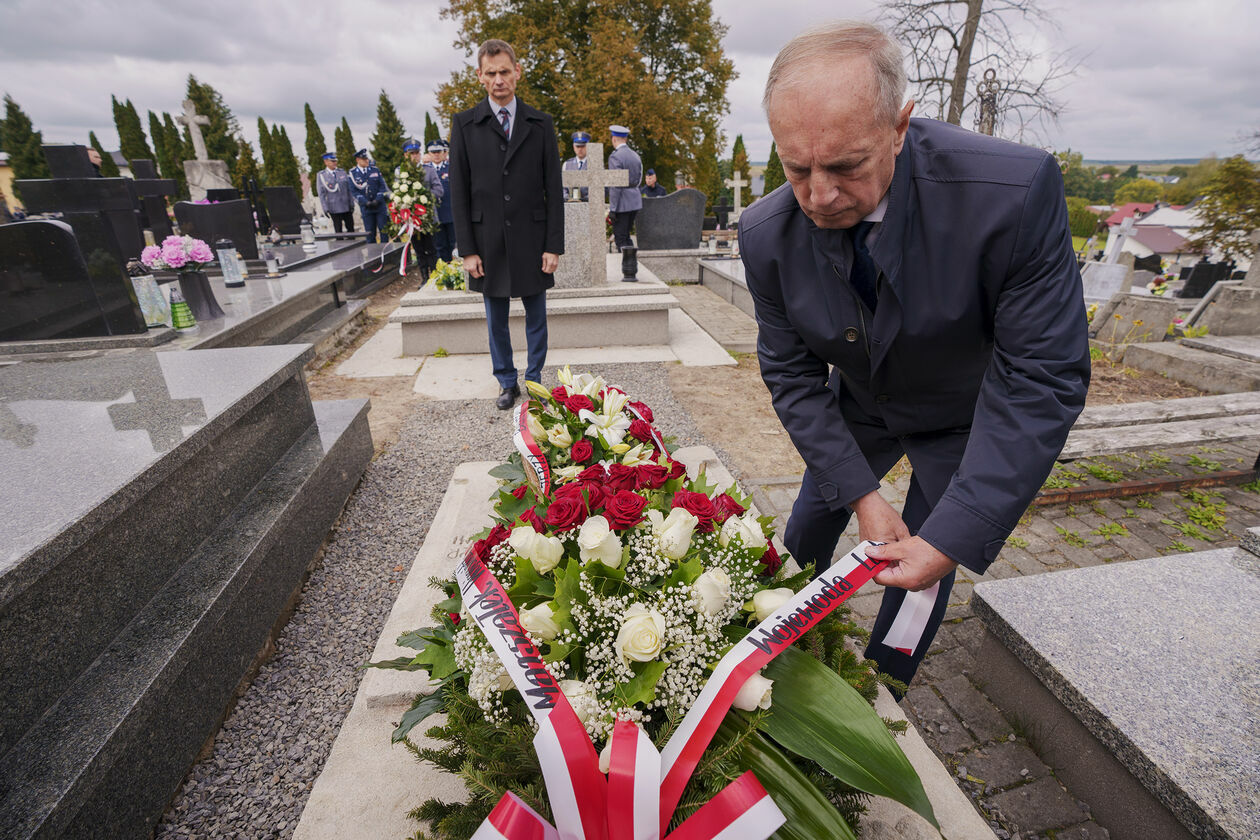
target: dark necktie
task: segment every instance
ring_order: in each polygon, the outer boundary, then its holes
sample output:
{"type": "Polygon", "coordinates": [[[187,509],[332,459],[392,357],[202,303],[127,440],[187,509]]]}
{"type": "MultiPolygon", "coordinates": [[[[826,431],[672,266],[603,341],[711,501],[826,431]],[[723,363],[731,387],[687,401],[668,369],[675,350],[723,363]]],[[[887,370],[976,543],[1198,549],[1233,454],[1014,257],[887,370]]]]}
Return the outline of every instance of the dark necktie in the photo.
{"type": "Polygon", "coordinates": [[[504,107],[502,107],[499,112],[502,127],[506,136],[510,138],[510,118],[509,111],[504,107]]]}
{"type": "Polygon", "coordinates": [[[877,271],[866,244],[867,237],[875,223],[871,221],[862,221],[848,230],[853,249],[853,263],[850,275],[850,284],[873,313],[876,309],[877,297],[876,291],[877,271]]]}

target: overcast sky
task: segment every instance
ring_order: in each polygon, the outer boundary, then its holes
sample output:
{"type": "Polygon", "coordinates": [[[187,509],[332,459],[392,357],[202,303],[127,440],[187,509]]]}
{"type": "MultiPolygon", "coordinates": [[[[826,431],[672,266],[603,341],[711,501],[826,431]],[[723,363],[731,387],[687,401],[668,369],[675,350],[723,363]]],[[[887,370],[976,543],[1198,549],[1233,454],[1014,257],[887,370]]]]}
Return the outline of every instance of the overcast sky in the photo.
{"type": "MultiPolygon", "coordinates": [[[[366,145],[374,126],[378,90],[386,88],[410,133],[421,134],[426,110],[436,113],[435,86],[468,59],[452,46],[455,25],[439,18],[440,0],[276,3],[224,0],[201,4],[132,0],[124,4],[79,0],[0,0],[0,89],[14,97],[50,142],[84,142],[92,129],[109,150],[118,148],[110,104],[110,93],[133,100],[147,129],[146,110],[179,112],[189,72],[218,89],[241,122],[247,138],[255,142],[257,116],[286,125],[300,157],[304,142],[303,103],[309,101],[331,146],[334,125],[346,115],[359,145],[366,145]]],[[[1083,59],[1078,71],[1061,92],[1067,107],[1058,125],[1033,142],[1055,149],[1073,148],[1091,159],[1157,159],[1243,152],[1242,134],[1260,129],[1260,5],[1254,0],[1046,0],[1061,31],[1023,34],[1036,49],[1069,48],[1083,59]]],[[[873,17],[879,4],[866,0],[776,3],[765,0],[714,0],[716,15],[730,28],[723,44],[740,77],[729,88],[731,111],[725,122],[728,146],[742,132],[752,159],[765,160],[771,137],[758,103],[769,64],[780,45],[811,24],[830,17],[873,17]]]]}

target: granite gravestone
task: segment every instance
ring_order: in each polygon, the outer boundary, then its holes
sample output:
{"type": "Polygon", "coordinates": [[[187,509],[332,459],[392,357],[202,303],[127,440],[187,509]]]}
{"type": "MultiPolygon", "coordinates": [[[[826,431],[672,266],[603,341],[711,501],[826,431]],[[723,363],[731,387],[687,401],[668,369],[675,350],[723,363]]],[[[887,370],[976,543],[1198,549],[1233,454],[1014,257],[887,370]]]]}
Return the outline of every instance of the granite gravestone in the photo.
{"type": "Polygon", "coordinates": [[[643,207],[636,218],[637,239],[640,250],[694,249],[699,247],[702,235],[706,197],[701,191],[689,187],[658,198],[644,198],[643,207]]]}
{"type": "Polygon", "coordinates": [[[744,180],[737,172],[735,177],[724,181],[725,186],[733,190],[733,198],[734,204],[729,217],[730,224],[738,224],[739,217],[742,213],[741,194],[741,189],[749,186],[749,182],[744,180]]]}
{"type": "Polygon", "coordinates": [[[224,238],[231,240],[244,259],[258,259],[258,253],[253,216],[249,201],[239,199],[212,204],[199,204],[191,202],[178,202],[175,206],[175,214],[183,233],[204,241],[212,246],[215,241],[224,238]]]}
{"type": "Polygon", "coordinates": [[[175,179],[161,179],[152,160],[137,159],[129,162],[133,176],[132,185],[137,199],[141,227],[152,231],[155,240],[159,242],[172,234],[173,230],[167,210],[166,197],[178,194],[175,179]]]}
{"type": "Polygon", "coordinates": [[[191,199],[195,201],[203,199],[208,189],[232,188],[226,162],[209,159],[208,154],[201,131],[201,126],[208,125],[210,121],[208,117],[196,114],[195,105],[192,100],[184,100],[183,105],[183,112],[176,120],[187,128],[193,144],[195,159],[183,162],[191,199]]]}
{"type": "Polygon", "coordinates": [[[1176,295],[1180,298],[1200,298],[1205,297],[1214,284],[1220,281],[1228,279],[1233,265],[1227,262],[1213,263],[1203,260],[1193,266],[1184,286],[1176,295]]]}
{"type": "Polygon", "coordinates": [[[145,322],[128,278],[105,244],[109,233],[103,221],[83,215],[73,228],[65,222],[53,220],[34,220],[0,225],[0,341],[23,341],[145,333],[145,322]]]}
{"type": "Polygon", "coordinates": [[[290,186],[268,186],[263,189],[265,202],[271,222],[282,234],[295,235],[300,233],[300,224],[304,221],[309,221],[309,217],[304,211],[296,191],[290,186]]]}
{"type": "Polygon", "coordinates": [[[237,200],[241,198],[240,191],[235,188],[216,188],[216,189],[207,189],[205,199],[211,202],[222,202],[226,201],[237,200]]]}
{"type": "Polygon", "coordinates": [[[567,189],[588,188],[588,201],[569,201],[564,204],[566,253],[561,257],[555,280],[556,288],[589,287],[607,283],[606,257],[608,250],[608,239],[605,225],[608,211],[605,196],[605,187],[628,185],[628,172],[624,170],[608,170],[604,168],[603,144],[589,143],[587,149],[588,169],[562,171],[562,183],[567,189]]]}

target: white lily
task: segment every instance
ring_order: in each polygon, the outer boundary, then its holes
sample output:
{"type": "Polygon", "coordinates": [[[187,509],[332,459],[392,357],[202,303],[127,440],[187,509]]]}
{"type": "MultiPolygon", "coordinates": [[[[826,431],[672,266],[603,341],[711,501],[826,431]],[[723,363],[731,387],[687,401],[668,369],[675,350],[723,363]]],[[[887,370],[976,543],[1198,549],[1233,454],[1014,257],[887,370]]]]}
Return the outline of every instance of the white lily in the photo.
{"type": "Polygon", "coordinates": [[[621,463],[628,466],[635,466],[652,463],[655,450],[645,444],[637,444],[625,452],[622,456],[621,463]]]}
{"type": "Polygon", "coordinates": [[[588,436],[602,440],[609,447],[622,443],[631,422],[623,413],[619,412],[612,414],[603,413],[597,414],[588,409],[582,409],[579,413],[579,419],[589,424],[585,433],[588,436]]]}
{"type": "Polygon", "coordinates": [[[596,376],[586,373],[572,375],[572,380],[569,390],[573,393],[580,393],[592,398],[595,398],[606,386],[602,377],[596,376]]]}

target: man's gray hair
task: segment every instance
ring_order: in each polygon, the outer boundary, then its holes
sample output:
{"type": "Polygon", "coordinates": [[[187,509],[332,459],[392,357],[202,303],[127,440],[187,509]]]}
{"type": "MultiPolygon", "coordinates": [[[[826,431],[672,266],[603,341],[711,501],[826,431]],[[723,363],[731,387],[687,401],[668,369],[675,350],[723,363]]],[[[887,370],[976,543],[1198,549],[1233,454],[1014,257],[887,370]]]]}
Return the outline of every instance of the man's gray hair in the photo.
{"type": "Polygon", "coordinates": [[[796,80],[798,73],[819,59],[831,59],[854,55],[864,55],[870,60],[874,73],[878,106],[890,123],[895,121],[905,102],[907,80],[901,47],[882,29],[864,21],[840,20],[810,28],[794,38],[780,50],[769,72],[761,106],[768,111],[774,91],[784,83],[796,80]]]}
{"type": "Polygon", "coordinates": [[[513,64],[517,63],[516,55],[511,45],[500,39],[489,39],[480,45],[477,55],[477,66],[479,70],[482,63],[482,59],[487,56],[493,57],[502,54],[507,54],[509,59],[513,64]]]}

